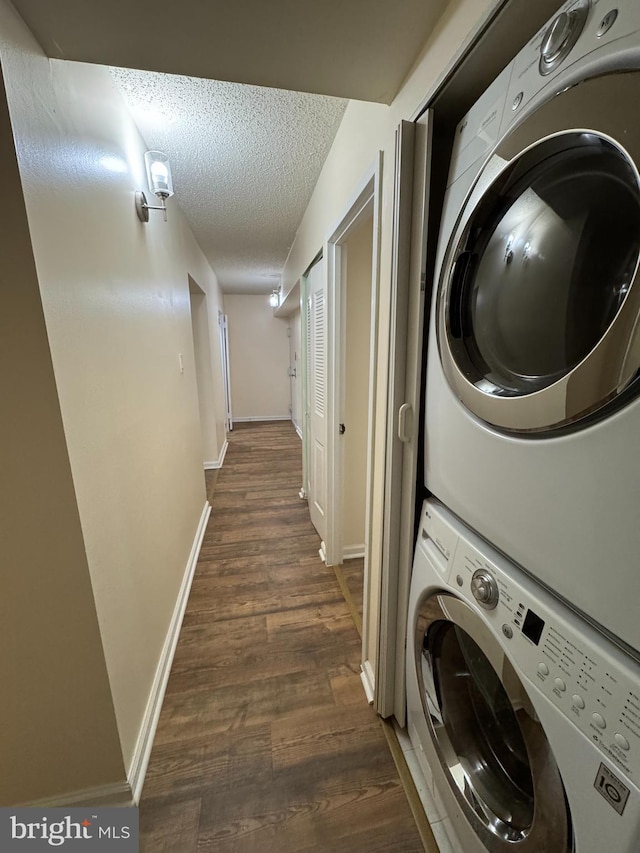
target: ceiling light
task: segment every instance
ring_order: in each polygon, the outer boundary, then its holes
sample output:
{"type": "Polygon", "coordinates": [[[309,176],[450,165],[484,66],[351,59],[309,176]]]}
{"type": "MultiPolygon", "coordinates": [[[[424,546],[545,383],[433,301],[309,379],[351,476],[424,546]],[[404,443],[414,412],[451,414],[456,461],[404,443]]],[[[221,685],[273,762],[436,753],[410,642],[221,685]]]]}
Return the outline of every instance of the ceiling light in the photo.
{"type": "Polygon", "coordinates": [[[279,304],[279,295],[277,290],[273,290],[269,296],[269,304],[271,308],[277,308],[279,304]]]}
{"type": "Polygon", "coordinates": [[[138,217],[143,222],[149,222],[149,210],[162,210],[164,214],[164,220],[167,221],[166,206],[166,199],[174,194],[171,172],[168,158],[164,153],[157,151],[147,151],[144,156],[149,188],[154,195],[162,201],[160,206],[149,206],[144,191],[137,191],[135,195],[135,204],[138,217]]]}

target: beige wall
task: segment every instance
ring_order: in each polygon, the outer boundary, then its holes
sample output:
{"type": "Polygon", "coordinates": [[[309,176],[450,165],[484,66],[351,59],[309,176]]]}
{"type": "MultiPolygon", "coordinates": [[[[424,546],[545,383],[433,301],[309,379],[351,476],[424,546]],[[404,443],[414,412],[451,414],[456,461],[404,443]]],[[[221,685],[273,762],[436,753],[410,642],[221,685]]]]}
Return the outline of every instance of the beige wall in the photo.
{"type": "Polygon", "coordinates": [[[288,375],[289,358],[288,319],[275,317],[268,303],[268,295],[233,294],[224,294],[225,313],[228,317],[232,411],[234,420],[284,418],[290,417],[290,383],[288,375]]]}
{"type": "Polygon", "coordinates": [[[372,261],[373,238],[373,218],[369,217],[350,236],[343,249],[346,253],[346,311],[345,334],[345,408],[344,413],[346,428],[344,439],[343,537],[345,552],[363,549],[365,540],[366,474],[368,428],[370,344],[372,261]]]}
{"type": "MultiPolygon", "coordinates": [[[[156,669],[205,500],[201,433],[194,365],[188,275],[206,292],[212,329],[216,328],[219,297],[217,282],[187,226],[175,199],[169,201],[168,223],[152,211],[150,223],[141,224],[134,213],[134,191],[143,186],[143,142],[105,68],[46,59],[10,5],[0,0],[0,47],[33,247],[85,548],[125,764],[130,769],[156,669]],[[109,157],[120,163],[120,172],[109,168],[109,157]],[[184,357],[184,373],[179,372],[179,353],[184,357]]],[[[211,451],[215,453],[225,436],[220,407],[211,451]]],[[[14,371],[20,371],[23,352],[16,347],[10,354],[14,371]]],[[[47,500],[52,482],[39,483],[42,499],[47,500]]],[[[213,371],[220,371],[216,348],[212,346],[213,371]]]]}
{"type": "Polygon", "coordinates": [[[24,803],[68,791],[121,783],[124,779],[124,769],[104,659],[61,417],[6,102],[0,78],[0,150],[3,202],[0,212],[0,251],[4,272],[0,292],[0,394],[3,414],[0,420],[0,469],[3,475],[0,496],[0,535],[2,567],[0,669],[1,698],[0,755],[0,806],[24,803]]]}
{"type": "MultiPolygon", "coordinates": [[[[474,27],[496,0],[451,0],[409,77],[390,107],[354,101],[350,102],[303,218],[283,272],[283,291],[285,298],[319,250],[335,224],[341,220],[360,182],[377,158],[379,150],[383,152],[379,310],[378,319],[379,344],[378,348],[374,437],[374,496],[370,567],[371,618],[376,619],[379,603],[384,487],[386,408],[391,262],[394,145],[395,130],[401,119],[409,120],[431,90],[474,27]]],[[[375,669],[378,651],[378,626],[372,621],[367,628],[368,646],[366,654],[375,669]]]]}

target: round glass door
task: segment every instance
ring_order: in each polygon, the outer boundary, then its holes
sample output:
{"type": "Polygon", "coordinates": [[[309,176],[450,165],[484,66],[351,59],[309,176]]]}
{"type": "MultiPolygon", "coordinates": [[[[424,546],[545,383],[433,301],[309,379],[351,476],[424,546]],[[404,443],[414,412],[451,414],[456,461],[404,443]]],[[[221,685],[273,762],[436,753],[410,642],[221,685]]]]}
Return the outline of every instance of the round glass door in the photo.
{"type": "Polygon", "coordinates": [[[443,594],[428,598],[421,608],[416,629],[416,663],[423,707],[436,750],[449,785],[472,827],[488,851],[519,851],[523,853],[569,853],[572,848],[571,830],[561,778],[546,737],[520,679],[497,642],[476,614],[463,601],[443,594]]]}
{"type": "MultiPolygon", "coordinates": [[[[527,432],[558,429],[596,415],[633,384],[640,368],[640,345],[637,340],[640,303],[637,294],[630,300],[640,256],[640,183],[637,170],[628,153],[604,133],[572,129],[536,139],[535,117],[527,123],[535,140],[509,160],[496,154],[506,165],[486,188],[450,244],[439,293],[439,344],[447,376],[464,404],[488,422],[504,429],[527,432]]],[[[582,86],[555,98],[584,97],[582,86]]],[[[524,143],[528,134],[518,129],[524,143]]]]}

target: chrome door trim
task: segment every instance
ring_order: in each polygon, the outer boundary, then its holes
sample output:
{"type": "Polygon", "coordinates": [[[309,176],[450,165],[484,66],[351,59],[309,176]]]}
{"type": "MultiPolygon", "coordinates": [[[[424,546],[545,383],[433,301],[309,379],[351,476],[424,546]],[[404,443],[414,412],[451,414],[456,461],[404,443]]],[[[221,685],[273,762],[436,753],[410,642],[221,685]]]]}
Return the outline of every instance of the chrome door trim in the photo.
{"type": "Polygon", "coordinates": [[[419,604],[413,633],[414,655],[419,691],[430,737],[442,770],[460,809],[478,838],[489,853],[569,853],[573,850],[571,823],[562,780],[548,741],[525,688],[500,643],[478,614],[464,601],[449,593],[431,591],[419,604]],[[452,626],[460,627],[480,649],[495,672],[509,699],[525,745],[531,775],[532,793],[531,825],[523,827],[513,827],[503,821],[491,807],[490,801],[474,783],[473,774],[468,774],[455,748],[440,703],[440,687],[431,658],[432,645],[423,652],[423,641],[426,635],[431,643],[437,643],[438,633],[452,626]]]}
{"type": "Polygon", "coordinates": [[[486,162],[467,197],[447,247],[439,281],[436,321],[437,340],[443,369],[450,386],[463,404],[473,413],[489,424],[507,432],[524,433],[540,433],[574,426],[596,414],[606,414],[628,389],[640,370],[640,291],[638,261],[623,304],[600,341],[583,360],[561,378],[541,390],[517,396],[495,396],[470,381],[456,363],[449,340],[449,313],[452,276],[470,220],[485,194],[516,162],[543,143],[568,133],[594,134],[612,143],[626,156],[640,188],[640,123],[633,125],[634,111],[629,107],[640,98],[640,71],[628,71],[591,78],[561,92],[526,117],[499,142],[486,162]]]}

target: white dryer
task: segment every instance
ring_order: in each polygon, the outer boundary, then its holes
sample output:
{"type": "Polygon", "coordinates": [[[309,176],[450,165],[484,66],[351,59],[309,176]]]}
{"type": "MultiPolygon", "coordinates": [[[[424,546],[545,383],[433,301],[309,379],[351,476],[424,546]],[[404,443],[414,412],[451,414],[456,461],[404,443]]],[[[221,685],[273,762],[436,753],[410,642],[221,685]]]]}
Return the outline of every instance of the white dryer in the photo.
{"type": "Polygon", "coordinates": [[[640,830],[640,666],[454,518],[432,498],[423,505],[411,587],[406,660],[408,731],[424,778],[415,781],[437,789],[449,816],[453,847],[461,853],[638,853],[640,830]]]}
{"type": "Polygon", "coordinates": [[[624,647],[640,653],[640,457],[640,171],[640,4],[633,0],[611,3],[578,0],[565,4],[558,16],[532,39],[460,125],[442,219],[437,262],[437,292],[430,321],[425,414],[425,487],[464,521],[586,617],[603,628],[624,647]]]}

